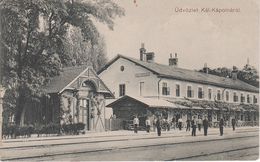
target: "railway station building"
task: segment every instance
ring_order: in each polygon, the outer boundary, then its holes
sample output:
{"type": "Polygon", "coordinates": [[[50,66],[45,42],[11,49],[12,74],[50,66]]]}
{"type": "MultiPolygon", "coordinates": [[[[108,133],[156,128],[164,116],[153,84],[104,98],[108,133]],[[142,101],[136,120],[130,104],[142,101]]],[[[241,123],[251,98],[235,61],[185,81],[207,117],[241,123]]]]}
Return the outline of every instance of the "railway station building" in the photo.
{"type": "Polygon", "coordinates": [[[237,78],[237,69],[233,67],[232,78],[221,77],[209,74],[206,65],[203,69],[204,73],[193,70],[185,69],[178,67],[178,59],[177,54],[169,57],[169,65],[158,64],[154,61],[155,53],[146,51],[143,44],[140,50],[140,59],[136,59],[128,57],[122,55],[118,55],[106,64],[98,73],[99,76],[109,88],[117,99],[106,106],[112,107],[114,115],[125,120],[131,120],[135,114],[140,117],[155,116],[159,114],[164,116],[168,119],[175,118],[181,118],[185,121],[193,116],[203,117],[207,116],[212,125],[217,124],[221,117],[229,124],[234,117],[241,125],[254,124],[258,124],[259,118],[258,114],[259,110],[258,100],[259,96],[259,89],[242,81],[237,78]]]}

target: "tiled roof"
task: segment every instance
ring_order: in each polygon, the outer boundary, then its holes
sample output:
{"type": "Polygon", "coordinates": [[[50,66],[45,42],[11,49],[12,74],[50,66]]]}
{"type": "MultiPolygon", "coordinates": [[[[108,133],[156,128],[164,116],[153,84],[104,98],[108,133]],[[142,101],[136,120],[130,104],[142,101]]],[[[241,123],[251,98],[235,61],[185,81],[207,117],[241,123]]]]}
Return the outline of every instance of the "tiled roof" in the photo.
{"type": "Polygon", "coordinates": [[[149,107],[156,108],[178,108],[180,105],[175,104],[167,101],[163,99],[153,98],[145,98],[140,96],[136,97],[138,96],[130,96],[126,95],[118,99],[107,105],[107,107],[113,107],[119,103],[124,103],[127,101],[125,100],[131,99],[137,101],[135,102],[139,102],[149,107]]]}
{"type": "Polygon", "coordinates": [[[61,71],[60,75],[53,77],[48,84],[44,87],[43,88],[46,93],[57,93],[59,92],[65,87],[72,81],[81,73],[88,67],[85,66],[78,66],[74,67],[71,67],[63,68],[62,73],[61,71]]]}
{"type": "Polygon", "coordinates": [[[98,75],[119,58],[123,58],[132,62],[148,70],[161,77],[165,78],[169,78],[186,81],[217,86],[225,88],[228,88],[237,90],[241,90],[258,93],[259,89],[240,80],[236,79],[236,80],[229,78],[222,77],[214,75],[204,73],[192,70],[185,69],[166,65],[156,63],[152,62],[147,62],[141,61],[137,59],[132,58],[121,55],[119,55],[113,59],[98,72],[98,75]]]}

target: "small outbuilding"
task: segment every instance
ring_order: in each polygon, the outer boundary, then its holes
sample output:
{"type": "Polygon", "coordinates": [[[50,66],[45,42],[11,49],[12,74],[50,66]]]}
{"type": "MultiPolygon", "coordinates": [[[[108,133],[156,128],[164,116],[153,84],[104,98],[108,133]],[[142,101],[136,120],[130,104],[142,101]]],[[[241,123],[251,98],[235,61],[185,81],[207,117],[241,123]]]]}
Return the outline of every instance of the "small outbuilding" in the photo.
{"type": "Polygon", "coordinates": [[[85,131],[105,131],[105,100],[109,98],[114,98],[113,94],[110,91],[103,82],[96,74],[92,67],[79,66],[75,67],[64,68],[60,75],[53,78],[50,81],[44,88],[44,90],[48,95],[41,100],[40,104],[35,105],[35,104],[26,109],[24,120],[25,124],[31,124],[38,123],[43,124],[54,123],[58,124],[69,123],[85,123],[85,131]]]}

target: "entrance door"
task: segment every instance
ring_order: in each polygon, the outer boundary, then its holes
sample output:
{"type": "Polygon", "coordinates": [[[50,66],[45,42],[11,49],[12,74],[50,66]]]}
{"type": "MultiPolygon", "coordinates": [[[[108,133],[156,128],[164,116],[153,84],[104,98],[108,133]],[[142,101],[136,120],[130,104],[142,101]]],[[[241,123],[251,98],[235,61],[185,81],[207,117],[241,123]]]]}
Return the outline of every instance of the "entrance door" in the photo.
{"type": "Polygon", "coordinates": [[[86,130],[90,130],[90,110],[89,112],[90,108],[90,100],[88,99],[86,99],[86,114],[85,112],[86,120],[85,118],[86,122],[86,125],[85,126],[86,130]]]}

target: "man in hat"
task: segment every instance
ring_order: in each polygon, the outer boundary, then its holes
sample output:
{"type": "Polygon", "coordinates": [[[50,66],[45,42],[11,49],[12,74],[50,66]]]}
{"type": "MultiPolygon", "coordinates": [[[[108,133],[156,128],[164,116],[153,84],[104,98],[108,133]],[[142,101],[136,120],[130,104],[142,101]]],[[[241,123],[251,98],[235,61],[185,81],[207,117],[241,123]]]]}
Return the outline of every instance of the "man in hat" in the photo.
{"type": "Polygon", "coordinates": [[[205,136],[207,136],[208,128],[209,123],[207,117],[205,117],[205,119],[203,121],[204,135],[205,136]]]}

